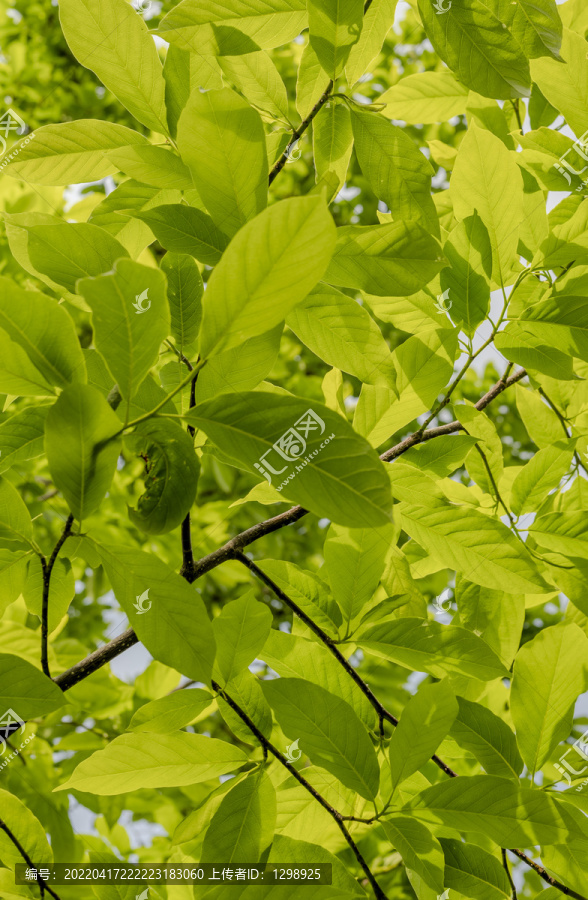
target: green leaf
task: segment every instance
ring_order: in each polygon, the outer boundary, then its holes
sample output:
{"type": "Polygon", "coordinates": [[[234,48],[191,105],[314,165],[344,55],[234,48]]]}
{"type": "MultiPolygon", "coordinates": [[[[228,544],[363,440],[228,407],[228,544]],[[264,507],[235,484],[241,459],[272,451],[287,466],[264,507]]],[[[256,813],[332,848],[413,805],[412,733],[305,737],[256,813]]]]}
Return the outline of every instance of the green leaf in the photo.
{"type": "Polygon", "coordinates": [[[363,385],[354,416],[354,428],[375,447],[379,446],[395,432],[406,425],[419,415],[429,409],[449,380],[453,372],[453,363],[457,348],[457,330],[436,329],[410,337],[396,348],[392,356],[397,373],[396,384],[396,393],[380,386],[363,385]]]}
{"type": "Polygon", "coordinates": [[[167,111],[167,119],[171,135],[175,140],[177,133],[177,124],[181,113],[192,91],[198,88],[219,90],[223,87],[222,73],[217,59],[213,56],[188,51],[172,43],[167,49],[163,71],[165,82],[165,96],[167,111]]]}
{"type": "Polygon", "coordinates": [[[140,134],[124,126],[111,122],[92,119],[81,119],[73,122],[46,125],[34,130],[34,137],[6,167],[5,173],[34,184],[61,185],[83,182],[93,182],[115,173],[118,169],[105,157],[105,151],[123,147],[147,144],[146,139],[140,134]]]}
{"type": "Polygon", "coordinates": [[[225,234],[217,228],[210,216],[198,209],[182,204],[159,205],[153,209],[140,213],[136,216],[148,225],[159,242],[168,250],[176,253],[189,254],[206,265],[213,266],[218,263],[229,242],[225,234]]]}
{"type": "Polygon", "coordinates": [[[189,170],[176,153],[167,150],[162,147],[147,144],[147,145],[124,147],[108,151],[107,158],[116,166],[117,171],[121,171],[140,182],[149,184],[161,188],[184,190],[193,190],[192,178],[189,170]]]}
{"type": "Polygon", "coordinates": [[[321,180],[334,173],[333,187],[330,193],[334,196],[345,181],[353,147],[353,134],[349,109],[342,104],[329,101],[322,109],[320,113],[313,121],[313,147],[316,172],[316,180],[320,184],[321,180]]]}
{"type": "Polygon", "coordinates": [[[97,510],[112,482],[120,447],[120,438],[114,437],[120,430],[120,421],[98,390],[90,385],[73,384],[66,388],[49,411],[46,422],[45,437],[45,448],[52,477],[56,487],[62,492],[72,513],[80,522],[97,510]]]}
{"type": "MultiPolygon", "coordinates": [[[[376,726],[376,716],[373,706],[352,679],[348,677],[334,657],[324,645],[315,641],[283,632],[272,628],[260,656],[277,674],[284,678],[300,677],[320,686],[345,701],[351,706],[368,729],[374,730],[376,726]]],[[[264,569],[268,561],[264,561],[264,569]]]]}
{"type": "Polygon", "coordinates": [[[342,417],[319,404],[307,407],[308,401],[284,395],[259,391],[232,395],[223,395],[200,404],[185,417],[188,422],[204,431],[211,440],[240,466],[254,472],[257,463],[261,472],[283,478],[282,485],[276,484],[276,489],[281,490],[285,482],[289,496],[335,522],[353,527],[383,525],[390,520],[391,506],[389,483],[383,464],[364,439],[355,433],[342,417]],[[275,447],[284,436],[286,442],[279,453],[275,447]]]}
{"type": "Polygon", "coordinates": [[[586,57],[585,41],[584,36],[564,28],[561,49],[561,55],[564,62],[546,57],[534,60],[531,64],[531,71],[533,79],[549,103],[561,112],[569,125],[579,138],[588,128],[588,61],[586,57]]]}
{"type": "Polygon", "coordinates": [[[405,121],[408,124],[432,124],[446,121],[454,116],[465,113],[468,94],[467,89],[457,81],[449,70],[429,71],[409,75],[403,78],[386,91],[378,98],[379,102],[386,103],[385,113],[386,117],[405,121]]]}
{"type": "Polygon", "coordinates": [[[318,625],[333,637],[337,636],[342,621],[340,611],[336,602],[329,595],[327,586],[318,575],[301,569],[288,561],[265,559],[260,563],[260,567],[288,596],[292,600],[318,625]]]}
{"type": "MultiPolygon", "coordinates": [[[[58,558],[52,570],[49,588],[48,625],[50,635],[59,626],[75,596],[75,579],[71,564],[67,559],[58,558]]],[[[27,579],[23,589],[23,597],[30,613],[42,620],[43,576],[43,570],[39,559],[35,558],[29,563],[27,579]]]]}
{"type": "Polygon", "coordinates": [[[503,720],[489,709],[477,703],[458,696],[459,712],[450,730],[450,735],[460,747],[472,753],[476,759],[489,775],[497,775],[517,781],[523,769],[523,761],[518,750],[514,733],[503,720]]]}
{"type": "Polygon", "coordinates": [[[316,764],[328,770],[345,785],[358,793],[366,799],[375,799],[378,792],[379,778],[379,769],[375,751],[365,727],[349,704],[320,687],[298,678],[282,678],[275,680],[262,682],[262,689],[275,714],[279,724],[288,738],[300,741],[301,749],[316,764]]]}
{"type": "MultiPolygon", "coordinates": [[[[16,488],[5,478],[0,478],[0,542],[17,542],[21,544],[30,545],[33,537],[33,528],[30,513],[16,488]]],[[[9,546],[10,550],[17,549],[13,546],[9,546]]]]}
{"type": "Polygon", "coordinates": [[[191,437],[176,422],[154,419],[141,424],[131,437],[135,452],[145,460],[145,490],[138,499],[136,508],[129,507],[129,517],[132,523],[147,534],[163,534],[176,528],[184,519],[195,501],[200,468],[191,437]]]}
{"type": "Polygon", "coordinates": [[[493,263],[493,280],[498,285],[507,283],[517,249],[519,228],[524,216],[523,201],[523,181],[515,156],[498,137],[472,123],[461,143],[452,176],[451,187],[455,215],[461,220],[478,213],[488,231],[492,247],[493,263]],[[496,184],[501,184],[501,191],[496,191],[496,184]]]}
{"type": "Polygon", "coordinates": [[[268,775],[262,768],[244,780],[236,784],[223,798],[208,827],[203,842],[200,863],[216,862],[220,859],[229,863],[261,858],[273,839],[276,816],[276,791],[268,775]]]}
{"type": "Polygon", "coordinates": [[[521,0],[514,5],[503,0],[501,11],[503,15],[503,20],[512,32],[513,36],[521,45],[526,55],[532,58],[546,56],[561,60],[560,51],[562,40],[562,23],[555,0],[521,0]]]}
{"type": "Polygon", "coordinates": [[[122,794],[140,789],[174,787],[198,784],[234,771],[242,766],[248,759],[243,751],[223,741],[197,734],[180,732],[175,734],[152,734],[147,742],[143,733],[123,734],[110,742],[105,749],[97,751],[78,765],[69,779],[54,790],[60,791],[73,789],[103,796],[122,794]]]}
{"type": "Polygon", "coordinates": [[[358,644],[373,654],[417,671],[426,672],[437,678],[442,678],[447,674],[461,674],[484,681],[507,676],[507,671],[495,653],[482,639],[460,627],[425,621],[409,616],[394,621],[367,626],[357,638],[358,644]]]}
{"type": "Polygon", "coordinates": [[[489,775],[463,776],[431,786],[412,799],[404,808],[407,813],[422,821],[434,824],[442,824],[459,831],[482,833],[500,846],[530,846],[565,842],[575,840],[585,841],[584,834],[564,806],[541,791],[515,785],[512,781],[489,775]]]}
{"type": "Polygon", "coordinates": [[[6,471],[16,464],[43,455],[44,451],[44,439],[45,421],[48,411],[48,407],[30,407],[12,416],[0,425],[0,472],[6,471]]]}
{"type": "Polygon", "coordinates": [[[329,85],[329,77],[320,64],[314,48],[309,42],[304,49],[298,70],[296,89],[296,107],[301,119],[305,119],[311,111],[329,85]]]}
{"type": "MultiPolygon", "coordinates": [[[[305,865],[331,864],[333,890],[338,889],[337,896],[344,900],[351,900],[351,895],[358,897],[357,883],[348,867],[344,865],[340,858],[331,853],[321,845],[310,843],[304,840],[297,840],[282,834],[275,834],[268,858],[268,863],[287,864],[294,867],[300,864],[300,860],[304,860],[305,865]]],[[[307,891],[310,886],[308,882],[303,896],[308,897],[307,891]]],[[[264,887],[264,893],[268,890],[264,887]]]]}
{"type": "Polygon", "coordinates": [[[547,760],[559,742],[566,738],[571,731],[575,700],[586,689],[588,641],[585,634],[573,623],[563,623],[545,629],[521,647],[515,660],[513,681],[511,691],[511,711],[517,734],[517,741],[523,760],[532,774],[538,771],[547,760]]]}
{"type": "Polygon", "coordinates": [[[44,716],[62,707],[68,700],[53,681],[24,659],[3,652],[0,656],[0,704],[3,710],[11,710],[23,720],[44,716]]]}
{"type": "Polygon", "coordinates": [[[455,598],[458,605],[458,618],[452,622],[462,626],[481,637],[497,654],[507,669],[511,666],[520,644],[525,618],[525,600],[524,596],[491,589],[467,582],[460,576],[457,581],[455,598]]]}
{"type": "Polygon", "coordinates": [[[350,628],[374,595],[384,571],[389,548],[394,543],[395,531],[392,525],[377,529],[346,528],[338,525],[331,525],[324,545],[325,571],[320,573],[328,578],[333,596],[342,612],[346,628],[350,628]]]}
{"type": "Polygon", "coordinates": [[[2,820],[20,846],[18,848],[4,831],[0,831],[0,856],[4,865],[12,868],[18,863],[23,863],[22,849],[38,865],[52,865],[54,860],[53,852],[47,838],[44,827],[25,803],[11,793],[0,789],[0,801],[2,809],[2,820]]]}
{"type": "Polygon", "coordinates": [[[218,61],[225,77],[232,81],[245,96],[251,105],[267,112],[271,115],[280,118],[288,117],[288,99],[286,87],[274,62],[268,54],[262,51],[235,56],[218,56],[218,61]]]}
{"type": "Polygon", "coordinates": [[[211,0],[185,0],[162,18],[157,32],[166,40],[186,50],[206,56],[229,55],[239,55],[258,50],[276,47],[293,40],[306,26],[306,3],[302,0],[291,0],[286,7],[278,0],[246,0],[238,8],[220,7],[211,0]]]}
{"type": "Polygon", "coordinates": [[[529,529],[532,536],[540,546],[568,557],[579,557],[583,559],[588,559],[588,529],[584,510],[570,512],[566,511],[546,514],[538,517],[529,529]]]}
{"type": "Polygon", "coordinates": [[[396,379],[392,355],[380,330],[365,308],[343,293],[320,283],[288,316],[286,323],[306,346],[327,363],[355,376],[365,383],[374,384],[384,384],[393,387],[396,379]]]}
{"type": "Polygon", "coordinates": [[[95,225],[86,223],[76,224],[56,220],[50,224],[35,225],[27,229],[28,235],[28,251],[32,267],[72,293],[76,292],[76,284],[79,279],[85,277],[93,277],[112,269],[115,261],[123,257],[128,257],[127,250],[113,237],[95,225]]]}
{"type": "Polygon", "coordinates": [[[205,358],[238,345],[249,338],[266,332],[283,320],[293,307],[302,301],[324,273],[335,244],[335,228],[322,197],[291,198],[272,206],[246,225],[231,242],[209,280],[203,301],[203,318],[200,341],[200,355],[205,358]]]}
{"type": "Polygon", "coordinates": [[[493,3],[484,4],[476,0],[465,0],[451,7],[451,15],[440,14],[429,0],[418,0],[418,8],[427,34],[436,52],[464,85],[486,97],[502,99],[530,96],[531,82],[528,61],[518,41],[505,23],[505,15],[501,10],[493,9],[493,3]]]}
{"type": "Polygon", "coordinates": [[[220,353],[212,358],[200,372],[196,386],[196,402],[199,403],[220,394],[251,390],[259,385],[268,375],[273,368],[279,353],[283,324],[279,324],[266,333],[247,339],[243,344],[220,353]]]}
{"type": "Polygon", "coordinates": [[[468,580],[485,587],[502,590],[508,593],[546,593],[551,589],[542,578],[533,560],[513,534],[502,522],[474,509],[441,506],[435,509],[404,505],[399,510],[403,529],[425,549],[448,567],[454,568],[468,580]]]}
{"type": "Polygon", "coordinates": [[[494,341],[494,345],[504,357],[526,368],[540,372],[554,378],[562,380],[570,380],[574,379],[573,359],[547,342],[548,338],[534,332],[543,330],[541,324],[529,323],[519,320],[508,322],[505,329],[497,334],[494,341]]]}
{"type": "MultiPolygon", "coordinates": [[[[246,714],[262,734],[269,739],[271,735],[273,725],[271,709],[261,689],[261,681],[248,670],[244,669],[241,673],[232,679],[227,686],[230,697],[246,714]]],[[[259,742],[247,725],[223,698],[219,696],[217,702],[220,713],[233,734],[241,741],[249,745],[259,746],[259,742]]]]}
{"type": "Polygon", "coordinates": [[[103,83],[140,122],[148,128],[163,134],[167,133],[164,92],[165,88],[161,65],[155,45],[142,17],[138,16],[134,8],[121,0],[105,0],[97,6],[90,0],[63,0],[59,8],[61,25],[68,44],[74,56],[87,68],[91,69],[103,83]]]}
{"type": "Polygon", "coordinates": [[[352,109],[352,122],[356,154],[363,173],[377,197],[384,201],[396,219],[417,222],[434,235],[439,237],[439,226],[437,212],[431,196],[431,180],[433,168],[410,137],[399,127],[392,124],[379,114],[352,109]]]}
{"type": "Polygon", "coordinates": [[[213,704],[214,699],[208,691],[197,688],[179,690],[141,706],[134,714],[127,729],[135,732],[164,734],[181,729],[191,723],[213,704]]]}
{"type": "Polygon", "coordinates": [[[420,875],[425,883],[438,894],[443,891],[444,883],[444,860],[442,848],[436,837],[420,822],[402,815],[395,815],[391,818],[383,820],[382,824],[387,837],[402,857],[405,866],[420,875]]]}
{"type": "Polygon", "coordinates": [[[445,862],[445,885],[467,897],[474,897],[480,900],[508,900],[512,896],[510,882],[500,861],[490,853],[475,845],[450,839],[441,839],[445,862]]]}
{"type": "Polygon", "coordinates": [[[249,591],[241,597],[225,605],[218,616],[213,620],[212,625],[217,647],[217,651],[215,664],[224,685],[251,664],[258,656],[265,643],[272,624],[272,615],[270,609],[256,599],[253,591],[249,591]]]}
{"type": "Polygon", "coordinates": [[[200,271],[196,263],[190,256],[178,253],[167,252],[161,263],[161,269],[167,277],[167,295],[171,317],[171,332],[182,353],[185,346],[193,343],[197,338],[202,315],[202,298],[204,290],[200,271]]]}
{"type": "Polygon", "coordinates": [[[32,550],[14,550],[0,548],[0,617],[4,615],[7,607],[20,597],[27,577],[28,562],[32,550]]]}
{"type": "Polygon", "coordinates": [[[562,438],[562,425],[555,412],[547,404],[536,390],[529,390],[518,384],[515,386],[516,406],[524,425],[529,435],[538,447],[543,448],[555,443],[562,438]]]}
{"type": "Polygon", "coordinates": [[[72,381],[86,381],[85,363],[73,320],[64,307],[37,291],[23,291],[11,279],[0,276],[0,326],[27,354],[30,360],[48,382],[62,388],[72,381]]]}
{"type": "Polygon", "coordinates": [[[128,406],[132,397],[147,374],[158,358],[160,345],[170,332],[170,315],[166,297],[165,280],[162,274],[157,270],[130,260],[118,260],[112,273],[80,281],[79,289],[92,311],[95,344],[104,359],[128,406]]]}
{"type": "Polygon", "coordinates": [[[96,547],[118,600],[140,640],[155,658],[193,680],[209,683],[216,650],[212,627],[203,602],[197,591],[154,554],[119,546],[113,547],[96,542],[96,547]]]}
{"type": "Polygon", "coordinates": [[[216,226],[230,237],[266,207],[268,168],[263,125],[258,112],[232,90],[224,89],[220,91],[193,91],[179,119],[177,141],[181,156],[191,173],[196,188],[216,226]]]}
{"type": "Polygon", "coordinates": [[[396,6],[396,0],[384,0],[384,2],[371,4],[364,16],[362,29],[358,40],[352,47],[345,68],[346,77],[349,85],[353,86],[364,73],[370,68],[370,64],[376,61],[388,32],[394,22],[396,6]]]}
{"type": "Polygon", "coordinates": [[[516,516],[537,510],[550,491],[556,489],[559,485],[563,476],[568,472],[574,453],[575,440],[569,441],[562,440],[539,451],[518,473],[511,488],[511,507],[516,516]]]}
{"type": "Polygon", "coordinates": [[[327,0],[309,0],[308,5],[309,29],[309,40],[325,72],[333,79],[341,72],[349,56],[351,48],[358,40],[363,22],[363,0],[339,0],[335,5],[327,0]]]}
{"type": "Polygon", "coordinates": [[[490,305],[490,278],[492,270],[492,248],[487,230],[481,218],[475,212],[473,216],[465,218],[450,234],[444,246],[443,251],[451,266],[441,271],[441,289],[444,295],[449,290],[448,297],[451,304],[451,319],[457,323],[461,322],[466,333],[472,337],[478,327],[488,314],[490,305]]]}
{"type": "Polygon", "coordinates": [[[422,685],[416,694],[411,697],[404,708],[398,724],[392,735],[389,747],[389,756],[392,785],[394,790],[404,781],[423,766],[433,755],[446,736],[458,713],[458,703],[447,679],[435,684],[422,685]]]}
{"type": "Polygon", "coordinates": [[[444,261],[438,242],[417,223],[399,221],[383,225],[359,226],[355,225],[339,227],[337,231],[337,243],[325,279],[334,285],[358,288],[379,296],[404,296],[414,293],[430,282],[441,268],[444,261]]]}
{"type": "Polygon", "coordinates": [[[0,328],[0,391],[4,393],[23,397],[28,396],[40,397],[51,396],[55,394],[55,390],[30,361],[26,352],[18,343],[14,342],[4,330],[0,328]]]}
{"type": "Polygon", "coordinates": [[[525,311],[524,316],[520,321],[521,327],[530,332],[536,341],[553,348],[563,354],[588,361],[588,316],[582,298],[578,294],[569,295],[563,292],[555,294],[525,311]]]}

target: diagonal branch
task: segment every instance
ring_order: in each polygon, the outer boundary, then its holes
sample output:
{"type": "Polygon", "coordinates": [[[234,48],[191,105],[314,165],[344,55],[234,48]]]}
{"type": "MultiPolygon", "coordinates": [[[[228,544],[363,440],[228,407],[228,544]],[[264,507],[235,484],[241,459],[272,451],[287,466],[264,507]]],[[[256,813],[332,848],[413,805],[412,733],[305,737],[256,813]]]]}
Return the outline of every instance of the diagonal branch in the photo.
{"type": "MultiPolygon", "coordinates": [[[[226,544],[196,562],[191,573],[187,573],[187,580],[191,582],[230,559],[234,558],[234,552],[240,550],[264,536],[296,522],[308,513],[302,506],[295,506],[250,528],[229,540],[226,544]]],[[[421,428],[381,455],[383,461],[389,462],[397,458],[414,446],[422,442],[462,430],[462,424],[458,420],[426,430],[421,428]]],[[[475,405],[478,410],[486,408],[499,394],[526,376],[526,369],[521,369],[514,374],[497,382],[475,405]]]]}
{"type": "MultiPolygon", "coordinates": [[[[239,551],[233,557],[245,566],[274,592],[313,632],[327,647],[341,666],[352,679],[360,690],[367,698],[379,717],[381,734],[383,734],[382,721],[386,720],[394,726],[398,725],[399,720],[387,710],[374,694],[368,685],[340,651],[333,640],[268,576],[251,560],[239,551]]],[[[449,777],[456,777],[457,773],[444,763],[438,756],[434,755],[432,759],[449,777]]]]}
{"type": "Polygon", "coordinates": [[[263,747],[265,752],[269,751],[299,782],[327,812],[336,823],[354,854],[378,900],[387,900],[386,895],[378,884],[368,865],[344,823],[342,815],[327,802],[322,796],[293,766],[289,764],[285,756],[267,740],[247,714],[216,682],[212,680],[212,686],[247,726],[263,747]]]}
{"type": "MultiPolygon", "coordinates": [[[[227,561],[235,558],[235,554],[262,537],[294,523],[308,513],[304,508],[297,506],[253,526],[231,539],[224,545],[196,562],[191,573],[182,573],[185,579],[191,583],[201,576],[227,561]]],[[[136,643],[138,639],[133,629],[128,629],[124,634],[98,649],[54,680],[64,692],[136,643]]],[[[446,434],[461,430],[461,424],[457,421],[430,429],[421,434],[417,432],[385,452],[381,457],[385,462],[394,459],[416,444],[446,434]]],[[[513,375],[496,383],[476,404],[476,409],[483,409],[503,391],[526,376],[526,370],[522,369],[513,375]]]]}

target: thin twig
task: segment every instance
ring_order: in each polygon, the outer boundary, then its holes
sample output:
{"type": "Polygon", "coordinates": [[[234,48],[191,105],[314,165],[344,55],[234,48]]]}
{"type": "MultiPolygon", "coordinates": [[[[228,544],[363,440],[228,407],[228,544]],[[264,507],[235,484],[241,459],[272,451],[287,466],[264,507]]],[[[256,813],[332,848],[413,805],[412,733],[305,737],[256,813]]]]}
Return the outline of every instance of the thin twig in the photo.
{"type": "Polygon", "coordinates": [[[512,900],[517,900],[517,894],[515,885],[511,875],[505,848],[501,848],[502,860],[505,871],[509,882],[511,887],[512,895],[512,900]]]}
{"type": "MultiPolygon", "coordinates": [[[[23,858],[28,867],[32,869],[37,869],[33,862],[20,842],[3,820],[0,819],[0,829],[4,832],[23,858]]],[[[38,884],[41,894],[43,898],[45,889],[56,900],[60,900],[59,896],[52,890],[44,879],[39,876],[38,879],[38,884]]]]}
{"type": "Polygon", "coordinates": [[[355,856],[365,875],[372,889],[377,900],[388,900],[386,895],[378,884],[368,865],[348,830],[344,824],[342,815],[326,801],[324,797],[288,762],[286,758],[263,734],[245,712],[238,705],[216,682],[212,680],[211,685],[247,726],[264,748],[268,751],[284,766],[327,812],[333,818],[355,856]]]}
{"type": "MultiPolygon", "coordinates": [[[[236,552],[233,558],[245,565],[249,570],[272,590],[313,632],[329,650],[341,666],[352,679],[373,707],[381,721],[386,720],[396,727],[399,720],[387,710],[374,694],[368,685],[341,652],[332,638],[319,626],[260,568],[251,560],[241,552],[236,552]]],[[[432,759],[450,778],[458,775],[438,757],[434,755],[432,759]]]]}
{"type": "Polygon", "coordinates": [[[51,677],[48,659],[48,629],[49,607],[49,599],[51,575],[58,555],[63,545],[72,532],[71,531],[74,520],[73,514],[70,514],[67,519],[62,533],[54,549],[48,562],[43,555],[40,559],[43,575],[42,613],[41,618],[41,659],[43,672],[49,677],[51,677]]]}

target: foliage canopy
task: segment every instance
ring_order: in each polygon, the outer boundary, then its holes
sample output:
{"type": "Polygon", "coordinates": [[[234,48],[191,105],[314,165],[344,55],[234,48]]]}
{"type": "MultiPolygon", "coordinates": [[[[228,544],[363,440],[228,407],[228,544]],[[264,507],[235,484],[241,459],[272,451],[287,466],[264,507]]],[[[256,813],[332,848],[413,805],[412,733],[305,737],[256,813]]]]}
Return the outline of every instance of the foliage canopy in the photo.
{"type": "Polygon", "coordinates": [[[155,885],[148,895],[163,900],[236,897],[444,900],[588,896],[588,731],[588,467],[588,14],[581,0],[253,0],[165,0],[60,0],[56,6],[3,0],[1,80],[6,103],[0,163],[0,394],[0,712],[0,898],[133,900],[137,885],[14,885],[14,864],[88,863],[332,865],[332,885],[155,885]]]}

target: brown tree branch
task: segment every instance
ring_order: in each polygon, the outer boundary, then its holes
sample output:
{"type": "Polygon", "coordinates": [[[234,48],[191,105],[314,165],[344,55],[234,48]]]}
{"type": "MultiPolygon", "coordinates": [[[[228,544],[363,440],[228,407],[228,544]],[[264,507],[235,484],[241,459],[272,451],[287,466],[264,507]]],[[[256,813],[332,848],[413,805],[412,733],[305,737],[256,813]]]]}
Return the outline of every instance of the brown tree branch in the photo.
{"type": "Polygon", "coordinates": [[[42,611],[41,620],[41,661],[44,674],[51,678],[48,660],[48,633],[49,599],[51,575],[58,555],[67,538],[71,535],[71,531],[74,520],[73,514],[70,514],[67,519],[62,533],[54,549],[48,562],[43,555],[40,558],[43,576],[42,611]]]}

